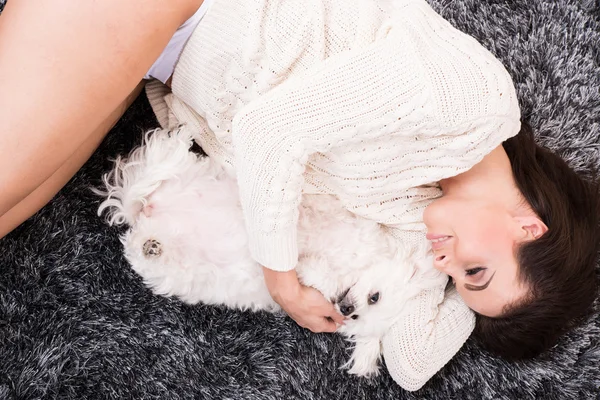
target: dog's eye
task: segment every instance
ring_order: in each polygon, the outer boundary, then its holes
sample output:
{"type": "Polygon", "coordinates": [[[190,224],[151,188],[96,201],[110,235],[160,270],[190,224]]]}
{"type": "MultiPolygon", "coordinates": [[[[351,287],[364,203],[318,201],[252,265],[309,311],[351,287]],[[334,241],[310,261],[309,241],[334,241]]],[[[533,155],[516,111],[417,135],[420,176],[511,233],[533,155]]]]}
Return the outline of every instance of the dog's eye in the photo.
{"type": "Polygon", "coordinates": [[[372,305],[378,302],[380,296],[378,292],[369,297],[368,302],[369,305],[372,305]]]}

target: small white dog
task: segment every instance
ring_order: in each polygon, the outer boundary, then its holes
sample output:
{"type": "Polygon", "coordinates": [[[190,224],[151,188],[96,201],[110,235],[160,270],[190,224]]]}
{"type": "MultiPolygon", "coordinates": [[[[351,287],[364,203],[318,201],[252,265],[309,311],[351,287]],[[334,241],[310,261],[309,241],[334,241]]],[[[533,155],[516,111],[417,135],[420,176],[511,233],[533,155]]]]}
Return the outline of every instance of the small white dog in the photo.
{"type": "MultiPolygon", "coordinates": [[[[155,294],[177,297],[187,303],[219,304],[242,309],[277,311],[279,307],[271,298],[265,284],[261,268],[251,257],[247,244],[248,240],[235,180],[208,158],[191,153],[192,137],[181,129],[173,132],[158,130],[147,134],[144,145],[132,151],[127,159],[117,158],[113,171],[104,176],[106,200],[100,205],[98,213],[108,210],[110,224],[128,224],[131,228],[122,236],[126,258],[155,294]]],[[[354,352],[346,365],[351,365],[350,373],[362,376],[377,374],[380,355],[380,340],[391,324],[400,317],[405,301],[422,291],[418,278],[409,281],[414,274],[420,275],[431,267],[431,258],[409,254],[378,223],[358,217],[345,210],[335,197],[323,195],[304,195],[299,211],[298,234],[299,260],[296,270],[302,283],[317,289],[333,302],[347,320],[338,331],[354,342],[354,352]]]]}

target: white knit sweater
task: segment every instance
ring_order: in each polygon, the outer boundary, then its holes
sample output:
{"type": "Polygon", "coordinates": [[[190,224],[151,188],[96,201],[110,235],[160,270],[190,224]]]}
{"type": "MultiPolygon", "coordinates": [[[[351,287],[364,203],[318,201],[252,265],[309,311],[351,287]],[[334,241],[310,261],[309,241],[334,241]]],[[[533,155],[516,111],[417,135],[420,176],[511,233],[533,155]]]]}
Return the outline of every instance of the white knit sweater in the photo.
{"type": "MultiPolygon", "coordinates": [[[[297,261],[296,223],[301,192],[335,194],[352,213],[383,223],[402,241],[418,245],[424,240],[423,209],[440,194],[437,181],[466,171],[520,129],[520,113],[513,83],[505,68],[474,39],[456,30],[421,0],[216,0],[189,40],[176,67],[172,84],[173,94],[164,95],[162,86],[150,85],[147,92],[162,125],[183,124],[194,132],[206,153],[226,165],[237,175],[253,255],[260,264],[280,272],[293,269],[297,261]]],[[[387,365],[395,379],[409,391],[419,387],[454,355],[473,329],[473,316],[453,293],[442,312],[437,309],[444,297],[443,284],[415,300],[413,317],[398,325],[404,335],[413,331],[414,341],[406,350],[398,347],[392,338],[384,348],[387,365]]]]}

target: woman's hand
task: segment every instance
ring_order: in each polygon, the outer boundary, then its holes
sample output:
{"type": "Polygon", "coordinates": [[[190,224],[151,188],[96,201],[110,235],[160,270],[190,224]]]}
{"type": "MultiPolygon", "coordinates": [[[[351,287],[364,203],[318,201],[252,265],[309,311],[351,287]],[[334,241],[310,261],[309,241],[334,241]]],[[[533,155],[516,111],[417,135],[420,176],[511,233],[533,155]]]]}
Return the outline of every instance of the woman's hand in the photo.
{"type": "Polygon", "coordinates": [[[293,319],[301,326],[309,329],[314,332],[335,332],[338,324],[342,324],[345,318],[336,311],[333,305],[328,301],[324,297],[320,292],[312,288],[301,285],[294,270],[286,272],[279,272],[263,267],[263,271],[266,284],[272,297],[288,314],[293,319]]]}

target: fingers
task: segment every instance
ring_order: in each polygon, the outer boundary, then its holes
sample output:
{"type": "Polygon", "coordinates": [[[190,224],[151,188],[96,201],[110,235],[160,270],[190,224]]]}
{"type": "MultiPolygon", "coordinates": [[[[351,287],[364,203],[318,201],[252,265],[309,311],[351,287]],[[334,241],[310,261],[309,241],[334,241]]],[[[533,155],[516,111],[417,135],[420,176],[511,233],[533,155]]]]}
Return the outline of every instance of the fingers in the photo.
{"type": "Polygon", "coordinates": [[[334,305],[328,301],[323,297],[323,301],[324,301],[322,309],[320,311],[321,313],[329,318],[336,324],[343,324],[345,320],[345,317],[340,314],[336,309],[334,305]]]}
{"type": "Polygon", "coordinates": [[[323,324],[321,332],[326,333],[333,333],[337,330],[337,326],[336,323],[325,318],[323,320],[323,324]]]}
{"type": "MultiPolygon", "coordinates": [[[[340,325],[344,323],[345,317],[340,314],[336,309],[333,304],[323,297],[321,293],[317,292],[322,301],[322,306],[320,310],[319,309],[320,314],[328,318],[327,320],[329,329],[331,329],[331,323],[336,328],[336,324],[340,325]]],[[[332,332],[336,330],[334,328],[332,332]]]]}
{"type": "Polygon", "coordinates": [[[339,325],[343,325],[345,318],[335,309],[334,305],[325,298],[322,293],[315,289],[310,287],[301,286],[298,298],[291,300],[293,301],[280,302],[280,304],[292,319],[299,325],[316,333],[324,332],[331,333],[336,331],[339,325]]]}
{"type": "Polygon", "coordinates": [[[327,306],[322,309],[320,314],[325,317],[318,318],[313,328],[308,328],[314,332],[327,332],[332,333],[336,331],[339,325],[343,324],[345,319],[342,315],[337,312],[335,308],[331,303],[327,302],[327,306]]]}
{"type": "Polygon", "coordinates": [[[329,317],[333,320],[334,323],[339,324],[344,324],[345,319],[346,318],[339,313],[338,313],[336,309],[332,306],[332,312],[329,317]]]}
{"type": "Polygon", "coordinates": [[[315,333],[334,333],[337,329],[337,324],[331,320],[324,318],[318,318],[312,323],[304,327],[315,333]]]}

